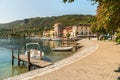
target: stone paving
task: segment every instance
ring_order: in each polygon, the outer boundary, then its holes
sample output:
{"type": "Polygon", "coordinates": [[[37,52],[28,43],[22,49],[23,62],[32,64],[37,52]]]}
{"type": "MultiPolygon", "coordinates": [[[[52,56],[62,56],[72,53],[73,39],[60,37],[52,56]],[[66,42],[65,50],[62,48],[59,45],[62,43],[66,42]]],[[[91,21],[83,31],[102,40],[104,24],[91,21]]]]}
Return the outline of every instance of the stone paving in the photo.
{"type": "Polygon", "coordinates": [[[99,48],[94,52],[90,55],[80,60],[78,60],[78,61],[64,67],[58,70],[54,71],[50,73],[48,73],[42,76],[38,76],[34,78],[30,79],[31,80],[60,80],[119,80],[118,77],[120,76],[120,72],[113,72],[118,69],[120,62],[120,46],[116,45],[115,44],[110,42],[96,41],[91,41],[98,44],[99,46],[99,48]]]}

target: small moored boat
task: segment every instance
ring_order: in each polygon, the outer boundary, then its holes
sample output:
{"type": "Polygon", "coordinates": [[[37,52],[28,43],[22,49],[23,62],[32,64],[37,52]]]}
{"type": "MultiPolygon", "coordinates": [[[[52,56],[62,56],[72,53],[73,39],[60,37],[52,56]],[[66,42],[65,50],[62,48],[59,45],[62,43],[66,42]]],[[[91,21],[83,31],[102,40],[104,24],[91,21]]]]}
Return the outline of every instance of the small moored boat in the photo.
{"type": "Polygon", "coordinates": [[[51,38],[47,37],[41,37],[41,40],[51,40],[51,38]]]}
{"type": "Polygon", "coordinates": [[[42,57],[44,54],[45,53],[40,50],[40,46],[39,43],[27,43],[26,46],[26,50],[25,54],[26,56],[29,51],[30,53],[30,57],[38,59],[36,58],[42,58],[42,57]]]}
{"type": "Polygon", "coordinates": [[[61,38],[51,38],[52,41],[56,41],[63,40],[61,38]]]}
{"type": "Polygon", "coordinates": [[[55,51],[67,51],[72,50],[73,46],[68,46],[70,47],[56,47],[51,50],[55,51]]]}

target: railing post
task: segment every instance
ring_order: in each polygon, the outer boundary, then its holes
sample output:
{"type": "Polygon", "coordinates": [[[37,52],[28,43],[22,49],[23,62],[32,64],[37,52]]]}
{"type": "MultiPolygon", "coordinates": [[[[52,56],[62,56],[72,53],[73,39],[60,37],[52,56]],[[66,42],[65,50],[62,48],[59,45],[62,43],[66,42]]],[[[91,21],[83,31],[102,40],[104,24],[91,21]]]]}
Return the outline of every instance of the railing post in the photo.
{"type": "Polygon", "coordinates": [[[14,65],[14,49],[12,47],[12,65],[14,65]]]}
{"type": "Polygon", "coordinates": [[[27,64],[28,70],[29,72],[30,70],[30,65],[31,67],[30,62],[30,49],[27,53],[28,61],[28,66],[27,64]]]}
{"type": "Polygon", "coordinates": [[[18,54],[18,66],[20,66],[20,58],[19,49],[17,50],[18,54]]]}

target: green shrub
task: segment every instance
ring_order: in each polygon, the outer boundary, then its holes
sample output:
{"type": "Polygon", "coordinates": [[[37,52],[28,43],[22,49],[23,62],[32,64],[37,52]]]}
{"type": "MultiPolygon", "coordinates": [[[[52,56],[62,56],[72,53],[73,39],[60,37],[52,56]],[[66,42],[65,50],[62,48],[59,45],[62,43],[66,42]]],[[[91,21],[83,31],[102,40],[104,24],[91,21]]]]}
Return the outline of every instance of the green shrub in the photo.
{"type": "Polygon", "coordinates": [[[120,39],[117,39],[117,43],[119,43],[120,45],[120,39]]]}
{"type": "Polygon", "coordinates": [[[116,37],[117,35],[116,39],[116,42],[120,43],[120,32],[118,33],[117,33],[116,37]]]}

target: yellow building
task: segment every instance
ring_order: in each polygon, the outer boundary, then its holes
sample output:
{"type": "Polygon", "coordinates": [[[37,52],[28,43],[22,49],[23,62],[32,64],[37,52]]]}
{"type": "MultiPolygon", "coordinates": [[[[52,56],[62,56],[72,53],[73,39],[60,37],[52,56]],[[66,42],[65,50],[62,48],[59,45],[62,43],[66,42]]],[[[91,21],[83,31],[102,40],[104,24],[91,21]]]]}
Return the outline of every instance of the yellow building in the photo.
{"type": "Polygon", "coordinates": [[[82,24],[75,26],[77,27],[77,31],[79,35],[88,35],[86,36],[91,35],[92,32],[90,30],[90,24],[82,24]]]}
{"type": "Polygon", "coordinates": [[[66,37],[66,34],[69,33],[70,34],[70,38],[74,38],[78,36],[89,36],[93,33],[90,31],[90,24],[81,24],[73,26],[64,26],[60,23],[55,23],[53,27],[55,28],[53,29],[48,31],[44,31],[43,33],[43,37],[44,36],[52,38],[61,37],[66,37]]]}
{"type": "Polygon", "coordinates": [[[54,26],[55,35],[58,37],[62,37],[62,33],[63,29],[64,26],[60,23],[55,23],[54,26]]]}

